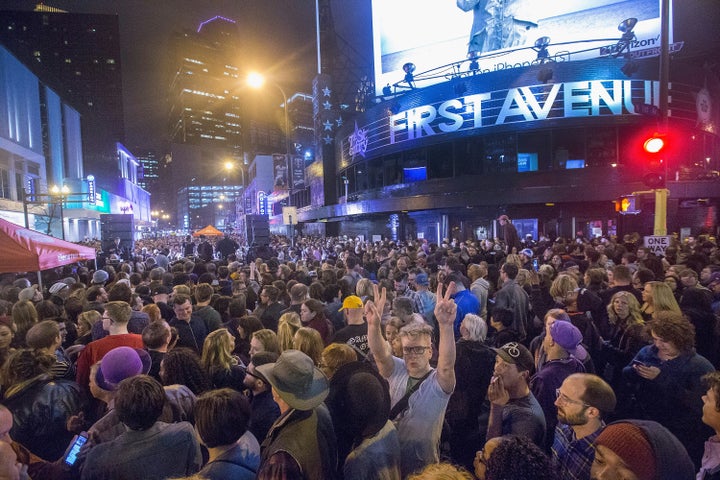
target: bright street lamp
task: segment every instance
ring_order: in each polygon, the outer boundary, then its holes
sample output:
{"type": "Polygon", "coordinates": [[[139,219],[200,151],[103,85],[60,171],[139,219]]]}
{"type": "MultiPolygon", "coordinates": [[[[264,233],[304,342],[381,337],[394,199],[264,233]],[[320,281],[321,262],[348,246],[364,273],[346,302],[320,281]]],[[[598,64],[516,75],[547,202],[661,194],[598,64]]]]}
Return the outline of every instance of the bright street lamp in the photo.
{"type": "MultiPolygon", "coordinates": [[[[283,100],[285,135],[285,157],[288,194],[288,206],[292,206],[292,195],[293,185],[290,167],[291,167],[290,156],[291,152],[290,147],[290,132],[287,95],[282,87],[278,83],[271,82],[281,93],[283,100]]],[[[266,82],[265,78],[261,73],[253,72],[247,76],[247,84],[254,89],[260,89],[266,82]]]]}
{"type": "Polygon", "coordinates": [[[53,185],[50,190],[51,195],[54,197],[59,197],[60,218],[61,228],[61,236],[62,240],[65,240],[64,221],[64,204],[67,196],[70,192],[69,186],[63,185],[60,189],[57,185],[53,185]]]}

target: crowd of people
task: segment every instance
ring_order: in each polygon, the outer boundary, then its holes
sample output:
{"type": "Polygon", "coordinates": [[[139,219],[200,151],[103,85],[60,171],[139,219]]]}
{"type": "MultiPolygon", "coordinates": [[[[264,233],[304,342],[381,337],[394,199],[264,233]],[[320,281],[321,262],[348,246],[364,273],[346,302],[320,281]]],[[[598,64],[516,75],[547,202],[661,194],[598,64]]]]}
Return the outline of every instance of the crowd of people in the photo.
{"type": "Polygon", "coordinates": [[[44,289],[33,283],[35,273],[4,274],[0,280],[0,478],[23,479],[364,479],[571,479],[720,480],[720,265],[720,251],[712,236],[677,238],[660,256],[643,246],[639,238],[520,239],[509,218],[501,216],[501,239],[475,241],[446,240],[438,244],[422,240],[372,242],[344,237],[272,238],[270,245],[248,246],[239,238],[168,237],[137,241],[133,252],[119,249],[93,265],[70,265],[43,273],[44,289]]]}

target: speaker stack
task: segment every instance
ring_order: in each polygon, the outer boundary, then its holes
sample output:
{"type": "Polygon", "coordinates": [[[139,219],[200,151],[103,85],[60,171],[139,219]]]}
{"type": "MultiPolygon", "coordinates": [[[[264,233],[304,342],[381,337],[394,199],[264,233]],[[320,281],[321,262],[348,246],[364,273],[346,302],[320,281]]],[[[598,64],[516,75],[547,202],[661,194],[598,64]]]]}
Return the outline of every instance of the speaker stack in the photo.
{"type": "Polygon", "coordinates": [[[100,214],[101,230],[101,236],[102,248],[105,253],[115,248],[115,239],[120,238],[120,246],[124,252],[130,253],[134,251],[134,216],[131,214],[100,214]]]}
{"type": "Polygon", "coordinates": [[[250,245],[255,245],[260,246],[265,245],[269,245],[270,241],[269,220],[267,216],[261,215],[247,215],[246,218],[248,233],[247,237],[249,240],[250,245]]]}

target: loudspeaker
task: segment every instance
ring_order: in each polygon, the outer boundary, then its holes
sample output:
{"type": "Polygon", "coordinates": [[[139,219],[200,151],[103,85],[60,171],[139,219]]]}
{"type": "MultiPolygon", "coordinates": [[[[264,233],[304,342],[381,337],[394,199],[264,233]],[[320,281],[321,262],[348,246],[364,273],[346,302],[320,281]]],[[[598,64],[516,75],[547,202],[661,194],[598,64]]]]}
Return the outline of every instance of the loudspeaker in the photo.
{"type": "Polygon", "coordinates": [[[247,237],[250,241],[250,245],[269,245],[270,241],[269,218],[262,215],[247,215],[246,217],[248,233],[247,231],[247,237]]]}
{"type": "Polygon", "coordinates": [[[120,244],[122,251],[130,253],[134,251],[134,216],[131,214],[100,214],[101,228],[101,238],[103,251],[107,252],[115,249],[115,239],[120,238],[120,244]]]}

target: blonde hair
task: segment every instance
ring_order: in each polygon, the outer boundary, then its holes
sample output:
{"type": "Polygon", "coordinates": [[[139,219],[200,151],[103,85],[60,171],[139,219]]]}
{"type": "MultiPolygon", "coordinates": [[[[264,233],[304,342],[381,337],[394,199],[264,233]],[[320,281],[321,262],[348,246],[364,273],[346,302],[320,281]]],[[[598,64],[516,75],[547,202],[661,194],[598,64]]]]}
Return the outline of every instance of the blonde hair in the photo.
{"type": "Polygon", "coordinates": [[[462,467],[447,463],[434,463],[428,465],[420,471],[413,474],[406,478],[408,480],[472,480],[475,478],[472,474],[462,467]]]}
{"type": "Polygon", "coordinates": [[[552,283],[549,294],[554,298],[557,297],[564,299],[566,298],[568,294],[574,292],[574,290],[578,288],[578,284],[575,278],[570,275],[566,274],[560,274],[552,283]]]}
{"type": "Polygon", "coordinates": [[[508,263],[516,265],[518,269],[519,270],[523,268],[523,265],[519,255],[514,253],[509,253],[505,259],[505,263],[508,263]]]}
{"type": "Polygon", "coordinates": [[[300,317],[296,312],[286,312],[279,317],[277,332],[277,336],[280,352],[293,348],[294,335],[302,325],[300,317]]]}
{"type": "Polygon", "coordinates": [[[612,304],[616,298],[621,298],[625,299],[628,305],[629,311],[628,321],[627,322],[628,326],[633,325],[644,325],[644,321],[642,315],[640,305],[636,297],[631,292],[625,291],[619,291],[612,296],[607,307],[609,322],[613,325],[617,324],[621,319],[617,315],[612,304]]]}
{"type": "Polygon", "coordinates": [[[267,329],[261,329],[253,333],[251,338],[257,339],[263,346],[265,351],[273,352],[280,355],[277,334],[273,330],[267,329]]]}
{"type": "Polygon", "coordinates": [[[646,283],[651,286],[651,292],[653,311],[654,312],[653,316],[657,313],[663,311],[668,311],[676,313],[681,313],[681,311],[677,301],[675,298],[671,288],[664,281],[651,281],[646,283]]]}
{"type": "Polygon", "coordinates": [[[201,363],[204,368],[210,373],[218,370],[225,371],[230,370],[232,366],[237,364],[237,360],[232,356],[233,346],[233,338],[227,329],[221,328],[209,333],[203,344],[201,363]]]}
{"type": "Polygon", "coordinates": [[[86,332],[91,332],[92,328],[97,321],[101,320],[101,315],[98,311],[94,310],[89,310],[79,314],[77,319],[78,327],[82,325],[86,328],[86,332]]]}
{"type": "Polygon", "coordinates": [[[294,349],[301,351],[310,357],[316,365],[319,365],[321,361],[321,357],[324,346],[322,338],[319,332],[312,328],[306,327],[302,327],[297,330],[294,339],[294,349]]]}

